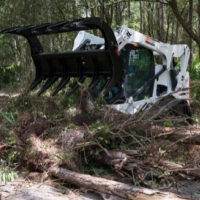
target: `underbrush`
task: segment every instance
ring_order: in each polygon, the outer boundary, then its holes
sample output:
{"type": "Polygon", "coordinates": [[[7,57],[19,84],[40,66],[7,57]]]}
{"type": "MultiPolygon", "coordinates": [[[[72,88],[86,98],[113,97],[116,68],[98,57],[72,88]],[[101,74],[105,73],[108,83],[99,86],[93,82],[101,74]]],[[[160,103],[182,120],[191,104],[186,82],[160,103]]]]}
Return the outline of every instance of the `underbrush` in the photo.
{"type": "Polygon", "coordinates": [[[200,115],[199,117],[200,109],[200,89],[199,84],[200,86],[200,81],[196,79],[197,80],[191,81],[191,106],[193,115],[193,119],[198,123],[200,122],[200,115]]]}
{"type": "Polygon", "coordinates": [[[187,130],[188,126],[177,117],[169,116],[165,115],[164,119],[145,118],[145,113],[141,112],[136,115],[128,115],[103,107],[99,107],[92,110],[86,110],[82,111],[75,108],[63,109],[59,102],[54,99],[45,97],[37,98],[31,95],[24,94],[19,96],[0,101],[1,106],[0,115],[0,170],[6,169],[6,171],[0,171],[0,174],[8,174],[3,176],[2,181],[12,181],[16,176],[16,171],[20,172],[21,175],[23,171],[41,173],[42,181],[45,181],[48,177],[48,170],[53,166],[57,165],[75,171],[127,182],[139,186],[151,188],[156,188],[167,189],[174,186],[176,182],[184,176],[189,177],[183,171],[170,169],[168,165],[191,166],[198,166],[200,159],[198,153],[199,147],[195,145],[181,143],[181,141],[171,141],[163,139],[178,129],[187,130]]]}

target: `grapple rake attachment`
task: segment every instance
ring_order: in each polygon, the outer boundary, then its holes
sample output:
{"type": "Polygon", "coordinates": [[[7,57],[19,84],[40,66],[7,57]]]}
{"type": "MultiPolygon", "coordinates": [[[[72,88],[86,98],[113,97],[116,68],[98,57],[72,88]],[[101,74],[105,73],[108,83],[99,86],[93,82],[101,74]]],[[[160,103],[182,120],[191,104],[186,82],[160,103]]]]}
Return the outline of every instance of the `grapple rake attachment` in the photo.
{"type": "Polygon", "coordinates": [[[68,84],[71,78],[77,78],[77,80],[66,93],[66,98],[77,89],[81,83],[83,83],[87,77],[91,77],[91,82],[88,87],[91,91],[99,84],[102,79],[106,80],[104,87],[99,91],[99,95],[106,95],[114,86],[122,81],[123,75],[123,71],[120,63],[120,59],[118,53],[118,46],[113,32],[109,25],[99,18],[86,18],[68,22],[69,21],[64,21],[56,23],[48,23],[40,25],[35,25],[11,28],[1,31],[1,34],[14,34],[24,36],[29,42],[31,49],[31,53],[36,69],[36,78],[30,86],[30,90],[32,90],[39,85],[42,81],[46,81],[38,93],[38,97],[60,78],[61,80],[53,92],[52,91],[52,96],[56,95],[61,90],[68,84]],[[79,50],[67,52],[62,52],[48,53],[43,51],[43,48],[37,36],[51,34],[85,30],[91,30],[94,29],[98,29],[101,31],[105,41],[105,48],[101,49],[82,51],[79,50]]]}

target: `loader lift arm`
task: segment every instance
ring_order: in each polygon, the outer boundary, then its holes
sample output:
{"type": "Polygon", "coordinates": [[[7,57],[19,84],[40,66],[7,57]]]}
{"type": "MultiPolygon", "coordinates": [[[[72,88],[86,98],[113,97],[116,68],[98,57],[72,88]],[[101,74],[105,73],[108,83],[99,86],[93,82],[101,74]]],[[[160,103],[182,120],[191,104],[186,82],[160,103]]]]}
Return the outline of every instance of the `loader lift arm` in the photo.
{"type": "MultiPolygon", "coordinates": [[[[149,80],[144,80],[143,85],[139,88],[131,95],[127,96],[127,100],[124,104],[112,105],[112,108],[128,114],[133,114],[139,110],[146,105],[154,103],[163,99],[164,96],[172,96],[172,101],[176,102],[172,104],[175,108],[180,102],[184,104],[186,109],[189,110],[190,94],[190,81],[189,72],[187,72],[188,63],[190,54],[190,50],[186,44],[177,44],[173,45],[165,43],[163,43],[143,34],[129,28],[125,26],[120,26],[115,33],[115,36],[119,45],[119,51],[121,52],[126,51],[127,44],[132,45],[132,51],[134,52],[137,47],[142,47],[149,50],[153,52],[155,58],[160,57],[163,63],[155,63],[154,66],[155,71],[153,76],[148,79],[149,80]],[[150,87],[151,83],[153,86],[153,90],[151,94],[144,92],[146,88],[150,87]],[[175,65],[174,58],[180,59],[180,68],[175,65]],[[134,98],[139,95],[142,97],[134,98]]],[[[131,80],[137,79],[137,75],[135,72],[131,80]]],[[[126,83],[124,83],[124,88],[126,87],[126,83]]],[[[190,112],[187,113],[190,117],[190,112]]],[[[132,84],[133,86],[136,84],[132,84]]]]}
{"type": "Polygon", "coordinates": [[[125,26],[120,26],[122,27],[119,27],[115,34],[117,40],[119,45],[119,50],[120,50],[128,43],[138,46],[142,46],[143,47],[151,50],[161,56],[163,61],[163,66],[166,66],[166,70],[168,70],[168,71],[172,69],[172,66],[173,58],[180,58],[180,72],[177,78],[177,84],[178,82],[177,88],[183,88],[183,83],[187,72],[187,68],[190,54],[190,50],[187,45],[173,45],[165,43],[163,43],[143,34],[137,31],[131,29],[125,26]]]}

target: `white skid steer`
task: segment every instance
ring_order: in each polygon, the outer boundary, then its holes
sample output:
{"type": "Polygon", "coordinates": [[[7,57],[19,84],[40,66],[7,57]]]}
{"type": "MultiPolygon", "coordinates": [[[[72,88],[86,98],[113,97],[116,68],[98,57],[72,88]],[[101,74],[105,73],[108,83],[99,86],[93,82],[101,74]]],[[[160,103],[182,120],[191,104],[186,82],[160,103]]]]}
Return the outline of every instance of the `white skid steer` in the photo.
{"type": "Polygon", "coordinates": [[[113,32],[109,25],[99,18],[91,17],[68,22],[48,23],[45,24],[11,28],[1,31],[1,34],[15,34],[24,36],[28,41],[31,47],[32,56],[36,69],[36,77],[30,88],[31,91],[44,80],[46,81],[38,93],[38,97],[59,79],[60,81],[54,91],[51,92],[53,97],[68,84],[71,78],[78,78],[66,93],[66,97],[73,93],[87,77],[92,79],[88,87],[93,99],[103,97],[108,105],[117,110],[129,114],[133,114],[146,105],[153,104],[160,101],[162,106],[166,102],[161,100],[168,95],[173,102],[171,106],[175,107],[180,104],[184,104],[184,108],[189,115],[190,83],[190,78],[187,69],[190,51],[187,45],[173,45],[163,43],[143,34],[124,26],[117,27],[117,31],[113,32]],[[67,52],[63,52],[47,53],[43,51],[43,48],[37,36],[67,32],[73,31],[79,31],[74,43],[73,51],[67,52]],[[96,36],[87,31],[97,29],[102,33],[102,37],[96,36]]]}

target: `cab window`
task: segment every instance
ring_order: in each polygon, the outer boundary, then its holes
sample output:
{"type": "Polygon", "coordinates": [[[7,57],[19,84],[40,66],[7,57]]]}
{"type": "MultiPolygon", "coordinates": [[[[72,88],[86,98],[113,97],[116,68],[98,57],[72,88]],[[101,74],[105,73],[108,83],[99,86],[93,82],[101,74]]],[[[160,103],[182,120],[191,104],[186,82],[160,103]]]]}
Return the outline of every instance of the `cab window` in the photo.
{"type": "MultiPolygon", "coordinates": [[[[132,95],[149,81],[155,73],[155,71],[153,55],[152,51],[149,50],[144,48],[134,48],[132,44],[131,47],[127,48],[126,53],[127,51],[125,70],[125,78],[124,85],[125,95],[126,97],[130,97],[132,95]]],[[[146,97],[152,96],[152,84],[150,84],[141,94],[137,96],[136,100],[142,99],[146,97]]]]}

